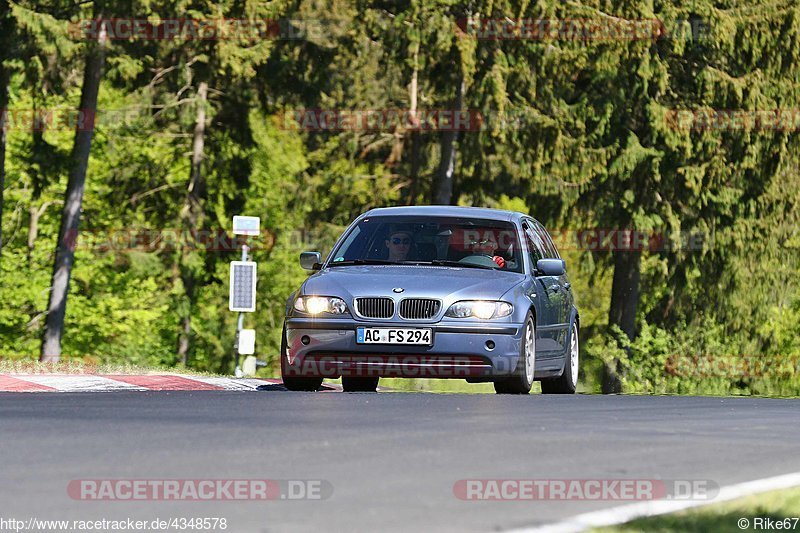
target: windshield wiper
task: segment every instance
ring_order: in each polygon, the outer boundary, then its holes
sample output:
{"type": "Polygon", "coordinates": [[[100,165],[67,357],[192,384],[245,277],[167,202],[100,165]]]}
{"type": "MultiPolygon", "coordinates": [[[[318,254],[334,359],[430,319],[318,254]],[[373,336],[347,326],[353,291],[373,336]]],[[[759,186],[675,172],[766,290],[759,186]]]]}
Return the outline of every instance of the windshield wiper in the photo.
{"type": "Polygon", "coordinates": [[[433,260],[431,261],[404,261],[404,263],[411,264],[433,265],[436,266],[448,266],[455,267],[487,269],[492,270],[496,270],[495,268],[487,266],[469,263],[463,263],[458,261],[444,260],[433,260]]]}
{"type": "Polygon", "coordinates": [[[398,263],[384,260],[360,259],[355,260],[335,261],[330,262],[327,266],[329,267],[338,266],[361,265],[395,265],[398,263]]]}

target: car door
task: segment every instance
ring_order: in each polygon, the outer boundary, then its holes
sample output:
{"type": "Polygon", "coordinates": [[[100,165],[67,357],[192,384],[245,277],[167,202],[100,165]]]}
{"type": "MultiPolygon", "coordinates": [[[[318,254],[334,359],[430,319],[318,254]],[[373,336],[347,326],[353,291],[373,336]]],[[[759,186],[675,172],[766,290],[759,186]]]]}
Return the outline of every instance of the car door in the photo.
{"type": "Polygon", "coordinates": [[[538,300],[536,353],[538,358],[544,359],[560,357],[563,353],[563,347],[558,341],[559,331],[557,325],[559,321],[560,295],[560,285],[557,277],[539,275],[536,266],[538,260],[546,257],[545,253],[544,244],[534,230],[532,223],[525,221],[522,226],[525,239],[525,250],[530,260],[532,285],[530,294],[538,300]]]}
{"type": "MultiPolygon", "coordinates": [[[[566,271],[563,275],[556,278],[559,288],[559,295],[557,305],[557,322],[558,332],[557,339],[565,354],[568,347],[568,340],[569,324],[573,302],[571,288],[566,271]]],[[[533,228],[543,243],[545,252],[547,258],[561,259],[549,234],[543,226],[537,220],[532,220],[533,228]]]]}

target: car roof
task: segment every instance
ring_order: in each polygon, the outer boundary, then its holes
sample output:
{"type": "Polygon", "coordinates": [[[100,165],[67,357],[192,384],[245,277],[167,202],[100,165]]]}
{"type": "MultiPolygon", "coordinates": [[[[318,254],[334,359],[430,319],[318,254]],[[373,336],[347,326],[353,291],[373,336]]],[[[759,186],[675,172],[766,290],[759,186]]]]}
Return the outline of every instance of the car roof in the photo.
{"type": "Polygon", "coordinates": [[[372,209],[362,216],[453,216],[483,218],[484,219],[509,221],[518,220],[527,215],[517,212],[487,208],[440,205],[430,205],[426,206],[404,206],[380,208],[372,209]]]}

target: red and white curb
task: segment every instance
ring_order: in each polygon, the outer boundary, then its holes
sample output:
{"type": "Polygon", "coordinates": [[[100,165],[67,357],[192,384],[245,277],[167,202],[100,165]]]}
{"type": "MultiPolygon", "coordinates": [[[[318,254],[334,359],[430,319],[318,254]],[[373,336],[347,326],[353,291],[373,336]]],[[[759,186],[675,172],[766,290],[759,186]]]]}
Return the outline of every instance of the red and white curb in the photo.
{"type": "MultiPolygon", "coordinates": [[[[209,377],[171,374],[145,375],[52,374],[0,374],[0,392],[99,392],[122,391],[167,391],[198,390],[257,391],[261,387],[281,384],[280,380],[272,379],[209,377]]],[[[320,391],[341,391],[341,386],[325,383],[320,391]]]]}

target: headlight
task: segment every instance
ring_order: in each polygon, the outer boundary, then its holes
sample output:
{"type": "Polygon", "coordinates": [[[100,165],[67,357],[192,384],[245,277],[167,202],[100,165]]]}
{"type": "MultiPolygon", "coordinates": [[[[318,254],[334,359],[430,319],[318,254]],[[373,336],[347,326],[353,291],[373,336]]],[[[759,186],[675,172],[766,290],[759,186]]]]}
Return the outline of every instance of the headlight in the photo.
{"type": "Polygon", "coordinates": [[[294,303],[294,308],[298,311],[313,315],[318,315],[324,313],[339,315],[349,312],[346,305],[342,299],[335,297],[311,296],[301,296],[296,299],[294,303]]]}
{"type": "Polygon", "coordinates": [[[487,301],[475,300],[473,301],[464,301],[453,303],[445,314],[445,316],[453,318],[468,318],[472,317],[482,319],[489,319],[500,318],[508,316],[513,312],[513,307],[510,303],[499,301],[487,301]]]}

